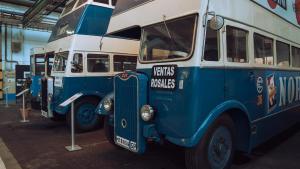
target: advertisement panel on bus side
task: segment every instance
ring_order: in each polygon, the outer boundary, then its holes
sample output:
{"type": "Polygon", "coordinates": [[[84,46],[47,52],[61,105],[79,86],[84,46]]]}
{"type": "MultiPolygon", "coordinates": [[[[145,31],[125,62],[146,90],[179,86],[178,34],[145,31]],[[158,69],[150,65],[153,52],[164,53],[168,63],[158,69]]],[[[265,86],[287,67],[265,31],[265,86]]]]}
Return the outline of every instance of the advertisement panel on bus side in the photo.
{"type": "Polygon", "coordinates": [[[300,29],[300,0],[250,0],[252,1],[267,9],[291,23],[299,27],[300,29]]]}

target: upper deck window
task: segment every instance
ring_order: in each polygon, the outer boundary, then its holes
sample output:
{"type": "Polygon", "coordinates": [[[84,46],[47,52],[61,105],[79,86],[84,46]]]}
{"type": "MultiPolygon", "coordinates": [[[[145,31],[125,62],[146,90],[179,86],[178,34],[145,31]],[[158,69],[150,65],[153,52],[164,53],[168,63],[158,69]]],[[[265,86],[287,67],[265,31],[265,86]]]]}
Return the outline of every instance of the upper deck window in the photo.
{"type": "Polygon", "coordinates": [[[255,63],[257,64],[274,65],[274,50],[273,52],[274,44],[273,39],[257,34],[256,32],[254,35],[254,49],[255,63]]]}
{"type": "Polygon", "coordinates": [[[289,67],[290,65],[290,46],[288,44],[278,41],[276,43],[277,59],[277,65],[281,67],[289,67]]]}
{"type": "Polygon", "coordinates": [[[196,22],[197,16],[192,14],[192,16],[188,16],[181,18],[152,25],[142,28],[142,37],[140,59],[143,61],[167,61],[187,59],[191,55],[193,48],[195,32],[196,32],[196,22]],[[182,27],[184,24],[184,28],[182,27]]]}
{"type": "MultiPolygon", "coordinates": [[[[219,56],[218,37],[218,31],[211,29],[210,26],[207,26],[206,35],[205,47],[204,56],[204,60],[207,61],[219,61],[219,56]]],[[[207,25],[209,25],[209,21],[210,22],[209,20],[207,25]]]]}
{"type": "Polygon", "coordinates": [[[137,57],[135,56],[127,56],[119,55],[115,55],[114,58],[114,71],[117,72],[122,72],[126,70],[136,70],[137,61],[137,57]]]}
{"type": "Polygon", "coordinates": [[[299,68],[300,66],[300,48],[294,47],[292,47],[292,66],[295,67],[299,68]]]}
{"type": "Polygon", "coordinates": [[[105,72],[109,72],[110,66],[109,67],[110,62],[109,61],[109,57],[108,55],[94,54],[88,54],[87,57],[87,66],[88,72],[100,72],[104,73],[105,72]]]}
{"type": "Polygon", "coordinates": [[[65,7],[61,16],[63,16],[68,13],[72,10],[76,2],[76,0],[72,0],[68,2],[65,7]]]}
{"type": "Polygon", "coordinates": [[[57,72],[61,72],[65,71],[67,61],[69,53],[70,52],[59,52],[61,53],[56,53],[55,55],[53,67],[53,71],[57,72]]]}
{"type": "Polygon", "coordinates": [[[248,31],[243,30],[238,28],[230,27],[232,26],[227,26],[226,32],[227,46],[227,58],[229,62],[245,63],[248,62],[247,51],[247,43],[248,31]]]}

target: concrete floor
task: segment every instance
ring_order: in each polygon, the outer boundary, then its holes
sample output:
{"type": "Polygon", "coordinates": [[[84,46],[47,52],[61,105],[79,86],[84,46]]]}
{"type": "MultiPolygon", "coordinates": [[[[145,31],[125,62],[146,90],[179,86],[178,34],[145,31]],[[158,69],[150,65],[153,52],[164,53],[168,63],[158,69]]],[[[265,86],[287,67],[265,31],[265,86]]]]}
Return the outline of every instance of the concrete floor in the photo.
{"type": "MultiPolygon", "coordinates": [[[[20,117],[18,112],[19,106],[14,105],[7,108],[0,104],[0,137],[22,169],[116,169],[184,169],[184,154],[182,149],[176,147],[170,146],[163,147],[155,145],[151,145],[145,155],[140,156],[117,148],[109,144],[104,136],[103,130],[82,134],[76,135],[76,142],[83,147],[82,151],[69,153],[63,147],[70,144],[70,136],[69,131],[63,122],[54,122],[41,118],[38,111],[31,112],[30,123],[22,124],[19,121],[20,117]]],[[[300,124],[290,129],[263,145],[254,150],[252,154],[247,157],[240,155],[235,158],[233,169],[300,169],[300,124]]],[[[8,168],[6,169],[15,169],[14,167],[8,168]]],[[[7,160],[3,162],[7,165],[7,160]]]]}

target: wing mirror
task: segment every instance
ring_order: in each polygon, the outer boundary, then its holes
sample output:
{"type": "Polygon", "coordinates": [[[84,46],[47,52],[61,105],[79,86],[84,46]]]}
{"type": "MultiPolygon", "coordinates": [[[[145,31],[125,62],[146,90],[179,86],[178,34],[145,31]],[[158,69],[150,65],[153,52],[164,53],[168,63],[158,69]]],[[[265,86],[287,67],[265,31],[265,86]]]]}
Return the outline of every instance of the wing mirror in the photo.
{"type": "Polygon", "coordinates": [[[215,16],[212,17],[209,23],[210,28],[213,30],[217,31],[221,29],[224,25],[224,18],[220,16],[215,15],[215,16]]]}

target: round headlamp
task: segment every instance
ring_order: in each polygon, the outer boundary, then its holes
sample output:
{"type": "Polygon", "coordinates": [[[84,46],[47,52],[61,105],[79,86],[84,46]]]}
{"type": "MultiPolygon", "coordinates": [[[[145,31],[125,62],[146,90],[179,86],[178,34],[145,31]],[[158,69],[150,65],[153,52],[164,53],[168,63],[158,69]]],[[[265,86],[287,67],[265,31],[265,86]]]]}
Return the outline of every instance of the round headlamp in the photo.
{"type": "Polygon", "coordinates": [[[145,105],[141,108],[140,113],[142,120],[145,120],[143,121],[147,122],[153,119],[154,117],[154,109],[149,105],[145,105]]]}
{"type": "Polygon", "coordinates": [[[103,106],[106,112],[107,111],[108,112],[112,110],[112,108],[113,104],[111,99],[105,99],[103,102],[103,106]]]}

